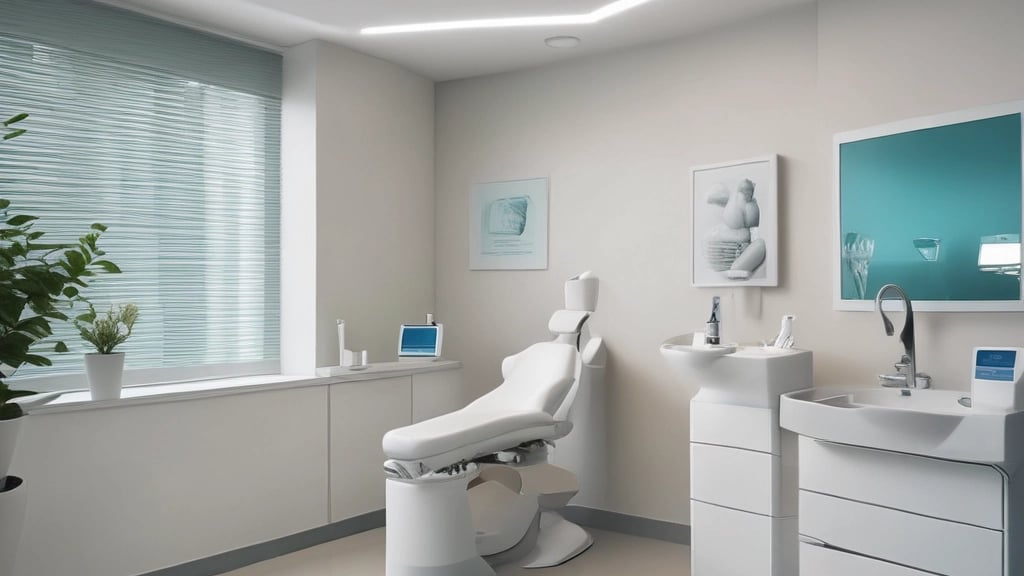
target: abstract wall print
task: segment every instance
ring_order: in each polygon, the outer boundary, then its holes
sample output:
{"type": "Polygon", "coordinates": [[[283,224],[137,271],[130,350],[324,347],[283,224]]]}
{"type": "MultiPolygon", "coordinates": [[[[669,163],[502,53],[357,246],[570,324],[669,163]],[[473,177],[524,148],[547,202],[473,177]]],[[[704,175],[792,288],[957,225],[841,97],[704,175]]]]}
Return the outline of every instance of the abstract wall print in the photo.
{"type": "Polygon", "coordinates": [[[470,270],[541,270],[547,268],[548,246],[548,180],[544,178],[483,183],[473,185],[471,192],[469,238],[470,254],[470,270]]]}
{"type": "Polygon", "coordinates": [[[745,286],[777,286],[778,244],[777,156],[772,155],[746,160],[691,168],[692,211],[692,252],[691,256],[692,282],[695,287],[745,286]]]}
{"type": "Polygon", "coordinates": [[[834,137],[836,229],[832,232],[839,249],[833,252],[834,308],[841,310],[874,310],[874,297],[884,284],[895,283],[904,288],[917,311],[979,311],[1024,310],[1020,278],[1024,180],[1024,130],[1024,101],[912,119],[838,134],[834,137]]]}

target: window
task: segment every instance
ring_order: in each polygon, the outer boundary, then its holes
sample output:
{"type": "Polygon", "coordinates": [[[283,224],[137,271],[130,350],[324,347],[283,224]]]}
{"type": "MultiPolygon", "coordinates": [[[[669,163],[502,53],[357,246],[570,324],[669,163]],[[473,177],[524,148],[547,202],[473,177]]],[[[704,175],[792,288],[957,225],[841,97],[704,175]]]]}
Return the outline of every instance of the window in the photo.
{"type": "MultiPolygon", "coordinates": [[[[52,240],[73,240],[98,221],[110,227],[99,244],[124,273],[96,276],[86,294],[101,312],[112,303],[136,302],[141,312],[132,337],[123,347],[128,371],[126,382],[276,371],[279,352],[279,285],[280,57],[110,8],[61,0],[13,1],[13,23],[0,23],[0,117],[26,111],[28,134],[0,148],[0,197],[10,199],[15,210],[41,217],[38,225],[52,240]],[[252,52],[246,67],[237,64],[252,52]],[[257,72],[249,82],[246,70],[257,72]]],[[[17,378],[65,375],[83,372],[82,353],[90,351],[72,326],[58,323],[53,326],[72,352],[51,355],[52,368],[23,367],[17,378]]],[[[68,388],[68,378],[51,378],[50,388],[68,388]]]]}

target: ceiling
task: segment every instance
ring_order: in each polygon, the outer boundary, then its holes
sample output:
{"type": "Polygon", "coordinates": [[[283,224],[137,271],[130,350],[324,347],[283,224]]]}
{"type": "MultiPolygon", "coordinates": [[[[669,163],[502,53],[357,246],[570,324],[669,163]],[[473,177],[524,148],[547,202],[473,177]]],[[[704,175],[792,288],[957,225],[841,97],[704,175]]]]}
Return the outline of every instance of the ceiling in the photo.
{"type": "Polygon", "coordinates": [[[808,3],[815,0],[654,0],[592,25],[566,25],[476,30],[463,30],[370,36],[358,33],[363,27],[468,19],[575,14],[585,14],[609,4],[611,0],[104,0],[100,1],[277,49],[297,45],[315,39],[327,40],[398,64],[434,80],[441,81],[514,70],[681,37],[789,6],[808,3]],[[546,37],[569,34],[583,39],[578,48],[554,49],[543,44],[546,37]]]}

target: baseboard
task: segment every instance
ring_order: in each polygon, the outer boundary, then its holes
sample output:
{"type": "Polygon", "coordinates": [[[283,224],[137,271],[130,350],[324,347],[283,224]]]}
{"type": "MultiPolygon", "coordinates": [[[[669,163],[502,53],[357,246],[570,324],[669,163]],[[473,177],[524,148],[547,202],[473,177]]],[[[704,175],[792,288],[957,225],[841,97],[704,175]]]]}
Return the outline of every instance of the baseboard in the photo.
{"type": "Polygon", "coordinates": [[[690,526],[686,525],[597,509],[575,506],[568,506],[561,512],[565,518],[582,526],[598,529],[681,544],[689,545],[691,540],[690,526]]]}
{"type": "MultiPolygon", "coordinates": [[[[367,514],[267,542],[253,545],[183,564],[147,573],[139,576],[214,576],[314,546],[370,530],[385,527],[386,510],[378,510],[367,514]]],[[[597,509],[575,506],[569,506],[561,511],[566,519],[586,527],[688,545],[690,544],[690,526],[597,509]]]]}
{"type": "Polygon", "coordinates": [[[355,534],[385,526],[385,511],[383,509],[342,521],[270,541],[253,545],[183,564],[147,573],[139,576],[214,576],[250,565],[355,534]]]}

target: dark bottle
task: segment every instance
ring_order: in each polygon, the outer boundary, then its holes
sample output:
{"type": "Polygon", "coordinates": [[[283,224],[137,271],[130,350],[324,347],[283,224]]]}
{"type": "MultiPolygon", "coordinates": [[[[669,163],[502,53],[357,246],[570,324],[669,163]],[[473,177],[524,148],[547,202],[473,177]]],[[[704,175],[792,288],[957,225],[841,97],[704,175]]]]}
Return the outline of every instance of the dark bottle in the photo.
{"type": "Polygon", "coordinates": [[[720,322],[719,318],[720,312],[720,297],[716,296],[713,299],[713,304],[710,319],[706,324],[705,335],[705,343],[709,345],[720,345],[720,322]]]}

